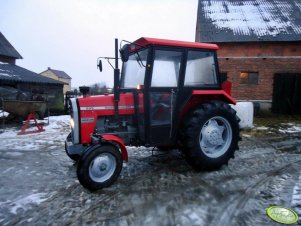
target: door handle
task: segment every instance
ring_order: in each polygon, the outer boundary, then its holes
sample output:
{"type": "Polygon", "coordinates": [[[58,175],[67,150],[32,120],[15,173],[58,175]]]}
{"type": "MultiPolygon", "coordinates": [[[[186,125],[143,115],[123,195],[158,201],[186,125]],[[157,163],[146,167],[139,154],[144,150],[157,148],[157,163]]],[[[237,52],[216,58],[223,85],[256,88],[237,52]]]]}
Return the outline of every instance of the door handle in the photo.
{"type": "Polygon", "coordinates": [[[174,89],[171,89],[171,96],[170,100],[171,98],[170,102],[171,100],[170,105],[170,138],[172,137],[173,125],[173,108],[174,96],[176,92],[174,89]]]}

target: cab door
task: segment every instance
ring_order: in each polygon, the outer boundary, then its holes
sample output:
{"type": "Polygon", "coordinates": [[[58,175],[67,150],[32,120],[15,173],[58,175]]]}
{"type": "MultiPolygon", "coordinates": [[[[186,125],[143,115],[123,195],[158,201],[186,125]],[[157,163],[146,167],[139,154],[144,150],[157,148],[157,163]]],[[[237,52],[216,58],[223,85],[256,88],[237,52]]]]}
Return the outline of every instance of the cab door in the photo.
{"type": "Polygon", "coordinates": [[[151,78],[148,91],[147,109],[149,125],[148,131],[150,144],[154,146],[162,146],[171,144],[173,137],[173,127],[175,116],[175,108],[178,96],[178,86],[183,58],[183,53],[181,50],[155,49],[153,53],[153,61],[151,71],[151,78]]]}

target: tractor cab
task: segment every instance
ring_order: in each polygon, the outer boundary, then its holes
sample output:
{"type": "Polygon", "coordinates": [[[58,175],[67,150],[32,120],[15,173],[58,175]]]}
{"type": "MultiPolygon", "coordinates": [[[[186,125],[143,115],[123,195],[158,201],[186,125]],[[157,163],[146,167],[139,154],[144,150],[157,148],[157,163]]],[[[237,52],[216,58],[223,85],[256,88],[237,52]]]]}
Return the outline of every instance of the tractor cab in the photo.
{"type": "MultiPolygon", "coordinates": [[[[131,92],[135,95],[139,95],[137,106],[143,106],[143,112],[140,108],[139,123],[139,137],[147,144],[151,146],[169,146],[175,143],[177,132],[184,116],[193,106],[202,100],[194,102],[190,102],[193,96],[192,93],[198,91],[221,90],[216,52],[218,47],[212,44],[196,43],[147,38],[141,38],[133,43],[124,45],[121,49],[121,58],[123,62],[119,88],[121,93],[131,92]]],[[[235,101],[231,98],[229,98],[230,103],[235,101]]]]}
{"type": "MultiPolygon", "coordinates": [[[[115,40],[115,57],[99,57],[108,60],[114,71],[114,93],[110,95],[92,96],[71,99],[71,131],[66,141],[66,153],[71,159],[78,161],[77,170],[78,179],[83,186],[91,190],[96,190],[109,186],[116,180],[122,169],[122,162],[128,160],[127,146],[152,146],[162,150],[166,150],[176,148],[182,151],[188,162],[194,168],[198,170],[207,169],[216,169],[227,163],[229,159],[234,157],[234,151],[238,148],[239,132],[238,119],[235,111],[228,105],[237,103],[230,95],[229,89],[223,90],[220,79],[216,52],[218,48],[215,44],[198,43],[150,38],[141,38],[133,42],[127,42],[118,50],[118,39],[115,40]],[[123,62],[121,72],[118,66],[119,55],[123,62]],[[110,63],[113,58],[115,66],[110,63]]],[[[102,63],[100,59],[97,66],[102,70],[102,63]]]]}

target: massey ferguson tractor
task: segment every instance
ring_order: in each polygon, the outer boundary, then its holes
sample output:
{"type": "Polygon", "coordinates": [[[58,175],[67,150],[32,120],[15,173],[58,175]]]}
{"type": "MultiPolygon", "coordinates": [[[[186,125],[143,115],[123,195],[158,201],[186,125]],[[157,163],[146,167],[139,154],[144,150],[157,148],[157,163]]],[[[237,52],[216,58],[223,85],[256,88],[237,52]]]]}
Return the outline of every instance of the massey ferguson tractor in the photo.
{"type": "MultiPolygon", "coordinates": [[[[162,150],[177,148],[183,153],[188,163],[196,170],[208,170],[217,169],[228,162],[238,148],[239,134],[239,120],[235,111],[228,105],[237,103],[231,96],[231,91],[223,88],[219,74],[217,55],[218,45],[210,44],[148,38],[141,38],[133,42],[122,41],[123,45],[119,50],[121,59],[123,63],[121,73],[118,67],[118,39],[115,40],[115,57],[104,57],[114,69],[114,93],[97,96],[88,96],[70,99],[71,131],[65,142],[67,155],[77,163],[77,175],[80,183],[89,190],[97,190],[109,186],[116,181],[122,169],[123,161],[128,161],[127,146],[137,146],[156,147],[162,150]],[[115,65],[111,64],[110,60],[115,60],[115,65]]],[[[102,72],[102,63],[99,59],[98,66],[102,72]]]]}

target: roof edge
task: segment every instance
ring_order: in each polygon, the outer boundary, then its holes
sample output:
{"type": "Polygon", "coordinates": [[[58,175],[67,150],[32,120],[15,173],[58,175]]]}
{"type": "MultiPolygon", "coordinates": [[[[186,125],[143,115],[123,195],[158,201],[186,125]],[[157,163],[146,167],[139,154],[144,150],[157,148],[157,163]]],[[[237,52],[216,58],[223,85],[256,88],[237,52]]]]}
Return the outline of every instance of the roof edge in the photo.
{"type": "Polygon", "coordinates": [[[15,59],[23,59],[23,57],[21,55],[14,47],[6,38],[2,33],[1,31],[0,34],[0,40],[2,39],[4,42],[5,43],[1,42],[1,44],[2,48],[8,53],[1,53],[0,55],[8,57],[15,59]],[[7,47],[11,49],[9,50],[7,50],[7,47]],[[12,54],[11,52],[12,50],[12,54]]]}
{"type": "Polygon", "coordinates": [[[217,50],[218,48],[219,47],[215,44],[211,44],[200,42],[179,41],[177,40],[159,39],[155,38],[142,37],[137,40],[134,43],[141,46],[142,47],[149,45],[169,46],[178,47],[204,49],[210,49],[217,50]]]}

